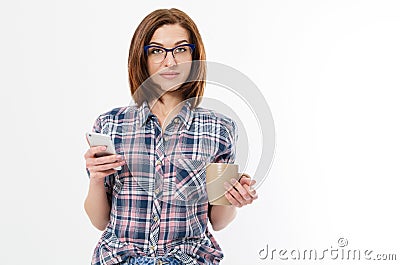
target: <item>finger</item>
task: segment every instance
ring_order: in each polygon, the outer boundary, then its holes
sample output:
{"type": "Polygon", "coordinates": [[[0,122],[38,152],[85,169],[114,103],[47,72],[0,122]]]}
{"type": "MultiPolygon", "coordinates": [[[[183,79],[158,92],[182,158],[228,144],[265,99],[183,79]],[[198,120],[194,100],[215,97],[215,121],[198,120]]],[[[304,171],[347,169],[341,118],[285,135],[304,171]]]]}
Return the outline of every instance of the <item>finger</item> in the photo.
{"type": "Polygon", "coordinates": [[[251,183],[251,179],[247,178],[241,178],[240,180],[239,178],[239,183],[243,185],[248,185],[249,187],[251,183]]]}
{"type": "Polygon", "coordinates": [[[242,178],[245,179],[251,179],[250,175],[246,173],[242,172],[244,173],[240,173],[241,175],[241,180],[242,178]]]}
{"type": "Polygon", "coordinates": [[[115,168],[124,164],[125,164],[125,161],[121,161],[117,162],[98,165],[94,165],[89,168],[88,168],[90,172],[101,172],[115,168]]]}
{"type": "Polygon", "coordinates": [[[249,175],[245,174],[246,175],[242,175],[242,176],[239,180],[239,181],[242,185],[245,184],[249,185],[250,186],[254,185],[256,182],[256,180],[252,179],[251,179],[249,175]]]}
{"type": "Polygon", "coordinates": [[[108,156],[97,157],[99,158],[94,158],[94,161],[97,165],[110,163],[123,161],[123,156],[119,155],[106,155],[108,156]]]}
{"type": "Polygon", "coordinates": [[[86,158],[86,167],[90,167],[104,164],[118,162],[123,161],[123,156],[119,155],[107,155],[109,156],[105,156],[97,158],[86,158]]]}
{"type": "Polygon", "coordinates": [[[232,185],[227,182],[225,182],[224,185],[226,190],[241,204],[246,204],[246,201],[241,195],[232,185]]]}
{"type": "Polygon", "coordinates": [[[245,186],[249,188],[246,189],[251,196],[254,196],[256,193],[255,189],[253,187],[254,184],[255,186],[256,180],[251,180],[250,182],[246,180],[242,181],[241,179],[240,182],[245,188],[245,186]]]}
{"type": "Polygon", "coordinates": [[[250,200],[251,198],[251,197],[248,193],[246,189],[235,179],[232,178],[231,181],[231,183],[237,191],[238,191],[242,198],[246,200],[250,200]]]}
{"type": "Polygon", "coordinates": [[[246,189],[246,190],[249,195],[253,198],[257,197],[257,195],[256,190],[252,189],[249,185],[246,184],[242,186],[246,189]]]}
{"type": "Polygon", "coordinates": [[[95,157],[95,154],[106,150],[106,146],[93,146],[95,147],[90,147],[86,153],[85,154],[85,158],[95,157]]]}
{"type": "MultiPolygon", "coordinates": [[[[250,194],[251,197],[248,197],[251,199],[246,200],[244,204],[241,206],[252,204],[254,200],[255,200],[259,197],[258,196],[257,194],[249,193],[247,194],[250,194]]],[[[248,186],[247,185],[243,187],[246,188],[244,189],[248,190],[248,186]]]]}
{"type": "Polygon", "coordinates": [[[239,208],[243,206],[228,192],[227,193],[226,191],[225,196],[230,203],[236,207],[240,207],[239,208]]]}
{"type": "Polygon", "coordinates": [[[95,157],[96,154],[106,150],[108,148],[105,146],[94,146],[90,148],[89,151],[91,157],[95,157]]]}

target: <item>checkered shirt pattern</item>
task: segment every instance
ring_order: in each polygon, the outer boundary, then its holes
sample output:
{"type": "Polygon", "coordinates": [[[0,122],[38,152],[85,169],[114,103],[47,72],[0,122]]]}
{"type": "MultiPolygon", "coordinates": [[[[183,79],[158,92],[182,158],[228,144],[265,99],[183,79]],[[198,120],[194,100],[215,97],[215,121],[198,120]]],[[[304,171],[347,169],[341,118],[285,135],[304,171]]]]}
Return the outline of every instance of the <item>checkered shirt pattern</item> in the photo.
{"type": "Polygon", "coordinates": [[[233,120],[217,112],[202,108],[191,108],[191,103],[186,101],[179,112],[163,130],[160,126],[156,116],[151,112],[147,103],[114,109],[98,117],[93,128],[94,132],[110,135],[116,147],[117,153],[123,155],[127,163],[116,173],[106,177],[104,184],[111,208],[110,220],[94,251],[92,265],[118,264],[125,261],[130,257],[140,256],[157,257],[175,257],[183,264],[218,264],[223,257],[222,250],[208,228],[208,211],[210,206],[207,200],[205,169],[208,163],[220,162],[233,163],[235,159],[235,148],[237,140],[237,126],[233,120]]]}

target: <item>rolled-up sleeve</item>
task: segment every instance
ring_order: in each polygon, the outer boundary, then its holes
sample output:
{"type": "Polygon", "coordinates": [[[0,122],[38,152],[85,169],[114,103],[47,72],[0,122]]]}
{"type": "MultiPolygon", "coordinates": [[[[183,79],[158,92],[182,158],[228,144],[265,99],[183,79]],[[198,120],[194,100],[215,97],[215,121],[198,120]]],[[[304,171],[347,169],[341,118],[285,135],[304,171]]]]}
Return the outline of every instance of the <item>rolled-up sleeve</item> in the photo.
{"type": "Polygon", "coordinates": [[[227,121],[222,123],[221,134],[221,139],[225,139],[224,140],[220,142],[220,147],[216,156],[215,157],[214,163],[231,163],[231,164],[235,162],[236,154],[236,146],[238,138],[237,127],[237,126],[234,120],[228,119],[227,121]]]}

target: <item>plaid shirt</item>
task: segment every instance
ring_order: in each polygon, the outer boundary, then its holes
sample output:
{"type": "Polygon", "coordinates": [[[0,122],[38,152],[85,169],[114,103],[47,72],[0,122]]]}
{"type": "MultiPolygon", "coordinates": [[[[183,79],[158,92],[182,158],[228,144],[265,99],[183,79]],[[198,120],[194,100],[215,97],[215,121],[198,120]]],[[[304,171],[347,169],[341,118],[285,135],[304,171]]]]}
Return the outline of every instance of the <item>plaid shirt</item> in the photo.
{"type": "Polygon", "coordinates": [[[233,163],[235,158],[235,146],[237,139],[236,125],[234,121],[213,111],[202,108],[191,109],[191,104],[186,101],[177,116],[168,124],[163,132],[155,115],[150,110],[146,102],[139,106],[132,106],[115,109],[98,117],[93,128],[95,132],[111,135],[116,147],[117,153],[122,154],[127,162],[120,171],[105,178],[105,188],[111,207],[110,220],[94,251],[92,265],[117,264],[125,260],[130,256],[147,256],[151,257],[168,256],[176,257],[184,264],[218,264],[223,257],[222,250],[207,228],[209,207],[205,185],[205,168],[208,163],[216,162],[233,163]]]}

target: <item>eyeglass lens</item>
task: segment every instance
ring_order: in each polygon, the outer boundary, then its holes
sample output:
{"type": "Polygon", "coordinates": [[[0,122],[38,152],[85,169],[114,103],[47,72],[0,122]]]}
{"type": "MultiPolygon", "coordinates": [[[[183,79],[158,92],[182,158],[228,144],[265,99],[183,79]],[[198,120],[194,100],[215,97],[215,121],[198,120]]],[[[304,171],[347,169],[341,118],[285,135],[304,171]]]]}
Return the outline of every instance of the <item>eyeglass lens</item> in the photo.
{"type": "MultiPolygon", "coordinates": [[[[190,46],[186,45],[182,45],[175,47],[172,52],[175,59],[180,62],[190,60],[192,52],[192,50],[190,46]]],[[[167,51],[163,48],[154,46],[155,47],[149,47],[148,51],[147,52],[148,58],[155,63],[160,63],[165,59],[167,55],[167,51]]]]}

